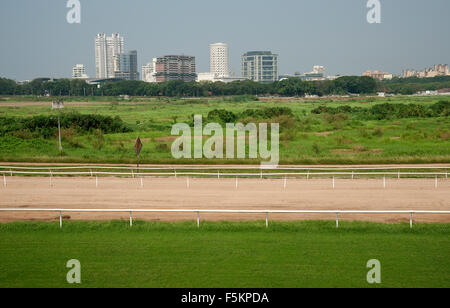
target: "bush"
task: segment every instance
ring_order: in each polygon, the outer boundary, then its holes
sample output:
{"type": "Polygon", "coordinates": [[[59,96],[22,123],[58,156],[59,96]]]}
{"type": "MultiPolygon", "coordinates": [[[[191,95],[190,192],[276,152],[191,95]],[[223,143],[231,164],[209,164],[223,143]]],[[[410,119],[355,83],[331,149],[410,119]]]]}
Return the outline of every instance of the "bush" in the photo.
{"type": "Polygon", "coordinates": [[[105,141],[104,135],[102,131],[98,129],[94,131],[94,133],[91,138],[91,143],[94,149],[99,150],[100,150],[103,148],[105,141]]]}
{"type": "MultiPolygon", "coordinates": [[[[62,129],[72,129],[81,132],[88,132],[96,130],[100,130],[106,133],[118,133],[131,132],[132,130],[117,116],[113,118],[108,116],[72,113],[63,114],[60,115],[60,124],[62,129]]],[[[36,133],[45,138],[49,138],[53,136],[57,133],[58,123],[58,116],[47,116],[41,115],[28,118],[0,118],[0,135],[2,135],[16,131],[22,130],[36,133]]]]}
{"type": "Polygon", "coordinates": [[[450,101],[441,101],[429,106],[413,104],[393,104],[387,103],[374,105],[370,108],[366,108],[345,106],[341,106],[334,108],[333,107],[321,106],[312,110],[312,114],[323,114],[330,115],[329,118],[334,115],[343,114],[351,114],[363,120],[376,120],[410,118],[422,118],[446,116],[450,115],[450,101]]]}

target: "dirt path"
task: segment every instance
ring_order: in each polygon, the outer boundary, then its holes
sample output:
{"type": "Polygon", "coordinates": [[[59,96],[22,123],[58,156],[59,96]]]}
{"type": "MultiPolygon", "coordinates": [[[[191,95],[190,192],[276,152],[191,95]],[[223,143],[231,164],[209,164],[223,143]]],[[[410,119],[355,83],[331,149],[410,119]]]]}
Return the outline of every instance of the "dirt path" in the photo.
{"type": "MultiPolygon", "coordinates": [[[[52,106],[52,102],[47,101],[27,102],[18,102],[13,101],[9,102],[0,102],[0,107],[18,107],[41,106],[47,106],[51,107],[52,106]]],[[[64,102],[64,105],[70,107],[86,106],[99,105],[110,105],[113,103],[111,102],[102,102],[95,101],[91,102],[64,102]]],[[[146,101],[147,102],[128,102],[124,101],[122,102],[114,102],[114,104],[123,105],[142,105],[150,102],[146,101]]]]}
{"type": "MultiPolygon", "coordinates": [[[[327,179],[303,180],[288,180],[286,191],[282,180],[239,179],[237,190],[235,179],[189,179],[190,188],[187,188],[187,180],[183,178],[147,178],[143,180],[144,187],[140,187],[140,179],[100,178],[97,187],[95,178],[53,178],[53,187],[50,187],[50,179],[37,177],[7,177],[7,187],[0,186],[0,208],[57,208],[160,209],[229,209],[252,210],[282,209],[295,210],[450,210],[450,180],[440,178],[438,188],[434,188],[434,179],[391,179],[387,181],[387,188],[384,190],[382,180],[336,180],[336,188],[332,189],[332,181],[327,179]]],[[[58,220],[57,213],[22,213],[0,212],[0,222],[8,222],[18,220],[58,220]]],[[[381,215],[345,214],[342,219],[388,222],[409,221],[409,215],[381,215]]],[[[128,219],[128,214],[106,213],[67,213],[65,219],[85,220],[128,219]]],[[[162,213],[134,214],[137,219],[171,221],[195,219],[195,214],[185,213],[168,214],[162,213]]],[[[202,214],[202,219],[213,220],[245,220],[264,219],[265,215],[255,214],[202,214]]],[[[273,214],[270,218],[280,220],[328,219],[334,219],[334,215],[299,214],[291,215],[273,214]]],[[[429,222],[450,222],[450,215],[417,215],[414,221],[429,222]]]]}

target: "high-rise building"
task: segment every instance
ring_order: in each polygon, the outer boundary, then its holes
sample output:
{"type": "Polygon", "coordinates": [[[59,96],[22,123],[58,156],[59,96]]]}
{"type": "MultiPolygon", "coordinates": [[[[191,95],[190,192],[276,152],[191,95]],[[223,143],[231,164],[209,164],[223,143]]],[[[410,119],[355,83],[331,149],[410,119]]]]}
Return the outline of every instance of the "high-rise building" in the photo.
{"type": "Polygon", "coordinates": [[[274,82],[278,80],[278,55],[273,53],[269,51],[253,51],[245,53],[242,57],[242,73],[243,77],[254,81],[261,82],[274,82]]]}
{"type": "Polygon", "coordinates": [[[143,66],[142,67],[142,80],[146,82],[152,83],[156,82],[156,76],[155,78],[156,70],[156,64],[157,58],[154,58],[152,62],[147,63],[147,65],[143,66]]]}
{"type": "Polygon", "coordinates": [[[95,41],[95,51],[96,73],[97,78],[115,78],[114,70],[115,72],[115,57],[125,52],[124,45],[124,38],[117,33],[112,34],[109,38],[105,33],[101,33],[96,36],[95,41]]]}
{"type": "Polygon", "coordinates": [[[182,80],[186,82],[190,82],[195,81],[197,76],[196,71],[195,57],[190,56],[178,55],[169,55],[165,56],[156,58],[154,69],[155,69],[154,74],[156,82],[164,82],[174,80],[182,80]]]}
{"type": "Polygon", "coordinates": [[[218,78],[229,77],[229,58],[228,45],[224,43],[216,43],[210,45],[210,73],[215,75],[218,78]]]}
{"type": "Polygon", "coordinates": [[[89,78],[86,73],[85,70],[85,66],[82,64],[77,64],[72,70],[72,78],[77,79],[85,79],[89,78]]]}
{"type": "Polygon", "coordinates": [[[137,68],[137,51],[128,51],[130,52],[118,54],[114,58],[114,78],[124,79],[125,80],[139,80],[139,74],[137,68]]]}

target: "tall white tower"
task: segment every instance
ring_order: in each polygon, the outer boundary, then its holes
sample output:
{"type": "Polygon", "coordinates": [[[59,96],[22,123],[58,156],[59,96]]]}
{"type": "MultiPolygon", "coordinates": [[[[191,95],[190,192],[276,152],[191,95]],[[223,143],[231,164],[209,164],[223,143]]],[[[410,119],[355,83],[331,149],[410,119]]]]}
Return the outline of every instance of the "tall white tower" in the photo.
{"type": "Polygon", "coordinates": [[[228,45],[224,43],[216,43],[210,45],[210,70],[211,74],[214,74],[216,78],[229,77],[229,58],[228,45]]]}
{"type": "Polygon", "coordinates": [[[101,33],[96,36],[95,41],[95,51],[96,73],[96,78],[114,78],[115,62],[115,58],[120,54],[124,53],[124,38],[117,33],[112,34],[112,36],[108,37],[103,33],[101,33]]]}

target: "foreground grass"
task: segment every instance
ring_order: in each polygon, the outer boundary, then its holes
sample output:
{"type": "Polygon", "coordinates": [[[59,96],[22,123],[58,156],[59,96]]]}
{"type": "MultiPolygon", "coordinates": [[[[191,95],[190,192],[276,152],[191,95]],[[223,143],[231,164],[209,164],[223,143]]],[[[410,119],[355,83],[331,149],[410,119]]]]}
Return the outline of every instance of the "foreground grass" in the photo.
{"type": "Polygon", "coordinates": [[[22,223],[0,224],[0,287],[73,287],[66,282],[66,261],[77,258],[81,262],[82,282],[81,287],[198,287],[202,288],[219,287],[372,287],[366,281],[366,262],[371,259],[377,259],[381,261],[382,283],[379,287],[450,287],[450,224],[417,224],[412,231],[407,224],[390,225],[356,222],[343,222],[337,231],[333,222],[278,222],[271,224],[269,229],[264,228],[264,222],[216,223],[204,222],[199,230],[193,222],[173,223],[162,223],[138,222],[130,229],[124,221],[105,222],[67,222],[61,231],[56,223],[22,223]]]}

